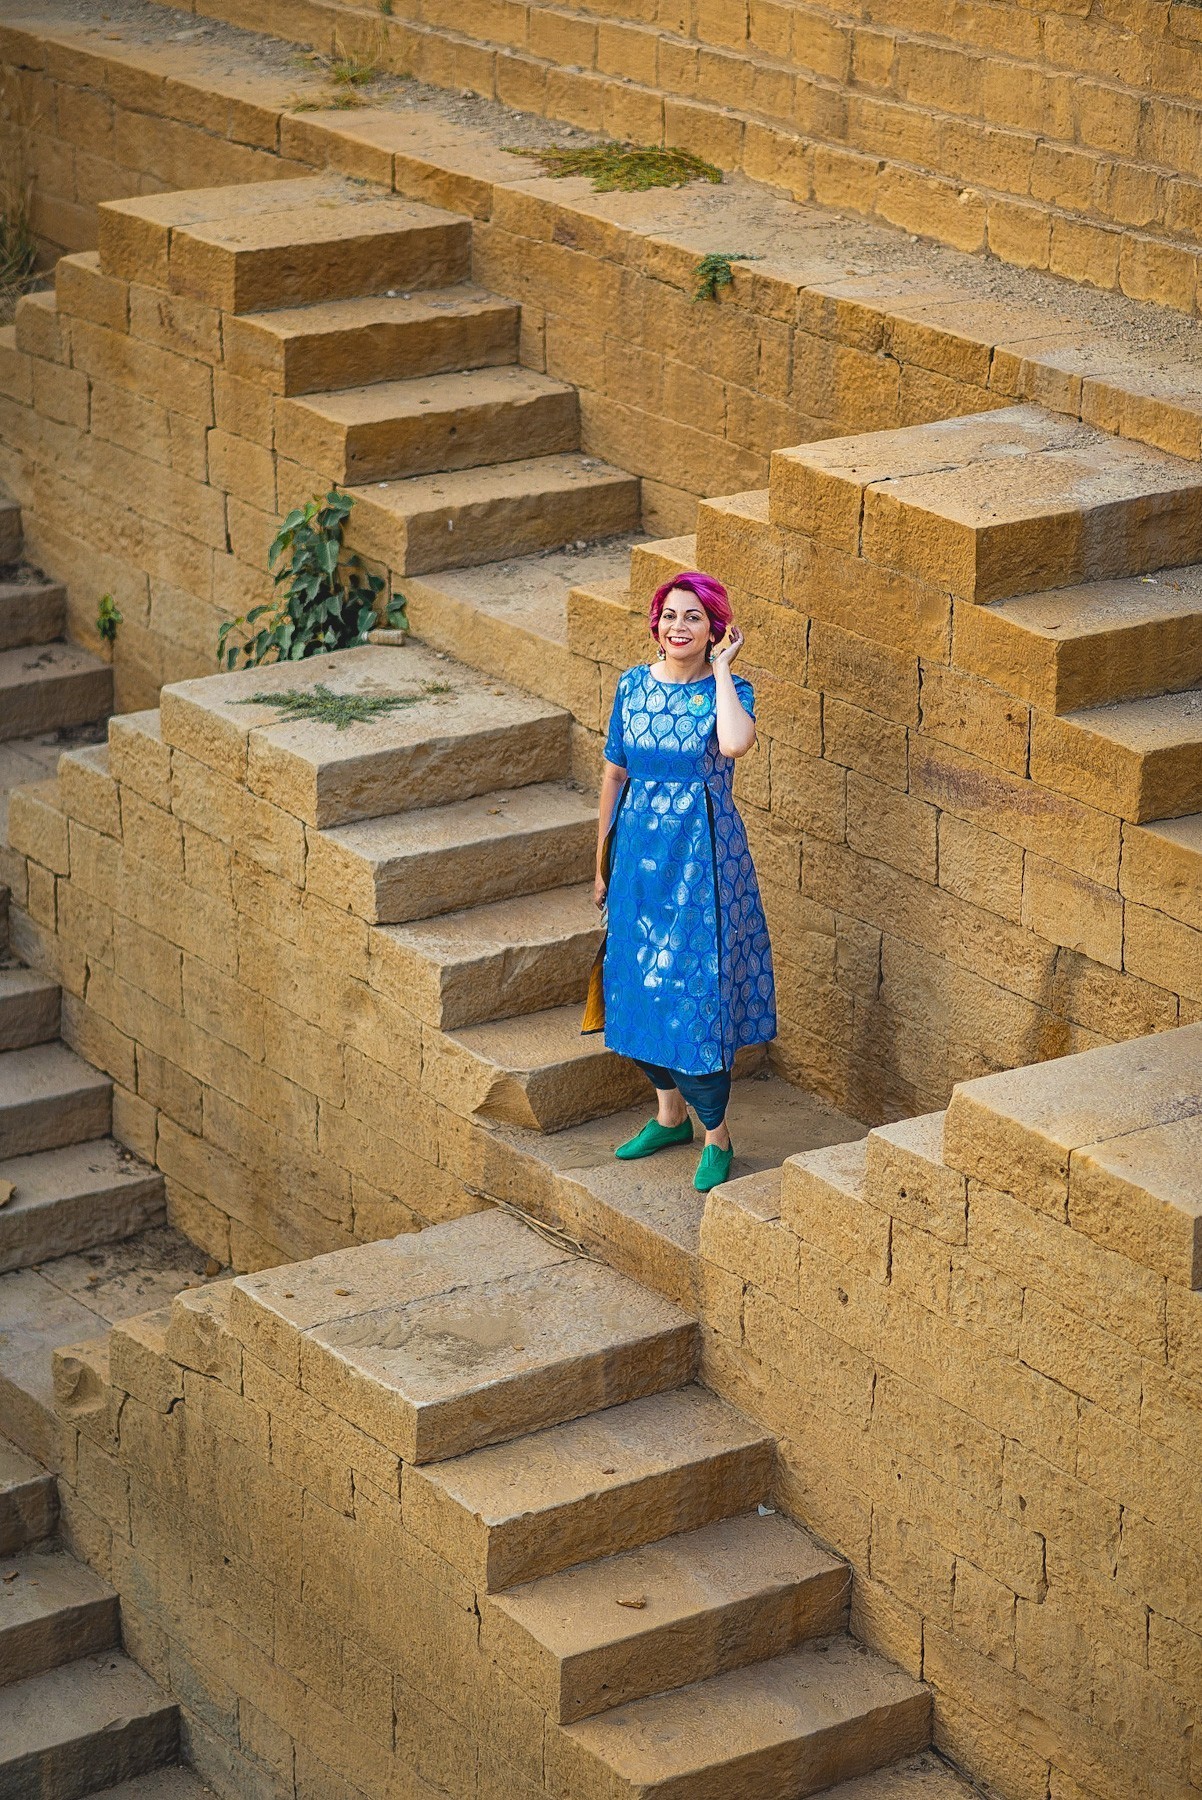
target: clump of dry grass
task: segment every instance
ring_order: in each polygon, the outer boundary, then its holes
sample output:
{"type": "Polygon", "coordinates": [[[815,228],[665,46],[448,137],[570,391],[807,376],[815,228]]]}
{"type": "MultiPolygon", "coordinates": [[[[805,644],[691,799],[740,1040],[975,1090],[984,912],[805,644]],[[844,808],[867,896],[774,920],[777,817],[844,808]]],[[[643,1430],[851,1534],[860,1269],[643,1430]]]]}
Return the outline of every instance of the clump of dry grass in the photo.
{"type": "Polygon", "coordinates": [[[352,52],[347,50],[340,37],[335,36],[335,54],[329,65],[330,79],[339,87],[355,89],[368,85],[377,79],[382,70],[386,45],[379,34],[366,50],[352,52]]]}
{"type": "Polygon", "coordinates": [[[285,109],[295,112],[323,110],[345,110],[369,104],[360,90],[372,87],[382,80],[402,80],[408,77],[387,67],[389,44],[385,27],[380,26],[369,44],[356,50],[348,49],[339,35],[335,35],[333,57],[328,57],[317,52],[310,52],[304,60],[324,76],[327,84],[325,88],[290,97],[285,109]]]}
{"type": "Polygon", "coordinates": [[[11,322],[18,299],[32,287],[37,278],[37,246],[32,225],[34,186],[32,149],[37,120],[20,97],[5,103],[0,118],[4,130],[0,143],[7,145],[0,157],[0,325],[11,322]]]}

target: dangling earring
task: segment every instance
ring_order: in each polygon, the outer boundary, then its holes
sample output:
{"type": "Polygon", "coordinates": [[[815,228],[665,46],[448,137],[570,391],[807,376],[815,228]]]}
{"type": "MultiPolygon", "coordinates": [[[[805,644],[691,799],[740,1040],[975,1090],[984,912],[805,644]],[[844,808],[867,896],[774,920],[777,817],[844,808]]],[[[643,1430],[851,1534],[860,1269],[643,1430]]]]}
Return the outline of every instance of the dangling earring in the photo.
{"type": "Polygon", "coordinates": [[[657,656],[658,660],[666,660],[666,653],[661,643],[657,643],[657,656]]]}

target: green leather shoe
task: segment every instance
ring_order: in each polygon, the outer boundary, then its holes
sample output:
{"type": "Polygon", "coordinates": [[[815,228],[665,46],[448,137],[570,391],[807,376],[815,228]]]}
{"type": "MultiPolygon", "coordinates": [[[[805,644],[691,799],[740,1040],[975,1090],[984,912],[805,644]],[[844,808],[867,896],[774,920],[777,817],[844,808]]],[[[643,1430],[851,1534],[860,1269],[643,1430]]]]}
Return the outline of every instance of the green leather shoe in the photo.
{"type": "Polygon", "coordinates": [[[633,1160],[645,1157],[671,1146],[692,1143],[694,1134],[692,1120],[687,1118],[677,1127],[664,1127],[655,1119],[650,1120],[637,1135],[617,1147],[614,1153],[617,1158],[623,1160],[633,1160]]]}
{"type": "Polygon", "coordinates": [[[711,1144],[705,1146],[693,1183],[695,1190],[704,1193],[726,1181],[729,1177],[734,1155],[733,1145],[725,1149],[711,1144]]]}

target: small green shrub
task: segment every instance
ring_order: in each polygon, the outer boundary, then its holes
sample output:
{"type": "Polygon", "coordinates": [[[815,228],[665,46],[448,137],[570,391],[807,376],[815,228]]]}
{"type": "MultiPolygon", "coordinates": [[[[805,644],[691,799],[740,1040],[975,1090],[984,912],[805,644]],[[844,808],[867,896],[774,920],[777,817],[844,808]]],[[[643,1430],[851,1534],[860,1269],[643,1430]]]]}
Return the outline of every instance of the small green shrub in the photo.
{"type": "Polygon", "coordinates": [[[698,261],[693,270],[693,274],[696,285],[692,298],[694,303],[708,300],[716,303],[719,289],[730,286],[733,281],[732,263],[759,260],[757,256],[746,253],[709,253],[698,261]]]}
{"type": "Polygon", "coordinates": [[[538,149],[510,148],[507,153],[538,161],[548,175],[557,178],[579,175],[592,177],[595,192],[626,191],[644,191],[656,187],[680,187],[694,180],[721,183],[722,172],[714,165],[687,151],[665,147],[638,148],[615,141],[600,145],[580,148],[553,146],[538,149]]]}
{"type": "MultiPolygon", "coordinates": [[[[297,660],[360,644],[378,621],[378,600],[384,580],[368,572],[360,558],[342,548],[346,522],[354,497],[332,488],[323,502],[315,498],[289,513],[269,550],[268,562],[283,593],[277,603],[256,606],[245,615],[224,621],[218,632],[217,657],[223,668],[249,667],[272,661],[297,660]],[[235,634],[254,627],[246,637],[231,641],[235,634]]],[[[398,595],[387,608],[383,620],[395,629],[407,626],[404,598],[398,595]]]]}
{"type": "Polygon", "coordinates": [[[119,626],[123,621],[123,615],[110,594],[106,593],[101,598],[98,604],[96,623],[97,632],[101,640],[111,645],[115,643],[119,626]]]}

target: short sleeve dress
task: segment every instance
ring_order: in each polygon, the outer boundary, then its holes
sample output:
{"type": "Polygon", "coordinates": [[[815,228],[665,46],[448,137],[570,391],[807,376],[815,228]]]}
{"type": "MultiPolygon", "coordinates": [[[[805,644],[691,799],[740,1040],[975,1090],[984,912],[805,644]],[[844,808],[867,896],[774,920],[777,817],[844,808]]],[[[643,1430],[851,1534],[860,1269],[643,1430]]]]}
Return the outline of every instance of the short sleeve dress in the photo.
{"type": "MultiPolygon", "coordinates": [[[[642,1062],[693,1075],[730,1070],[739,1047],[769,1041],[776,1033],[774,981],[769,937],[745,829],[733,799],[733,760],[719,753],[716,732],[716,685],[712,673],[686,685],[658,681],[648,665],[628,669],[619,679],[605,750],[606,759],[628,772],[611,825],[607,939],[604,964],[605,1040],[609,1048],[642,1062]]],[[[755,716],[752,684],[735,675],[736,691],[744,708],[755,716]]]]}

